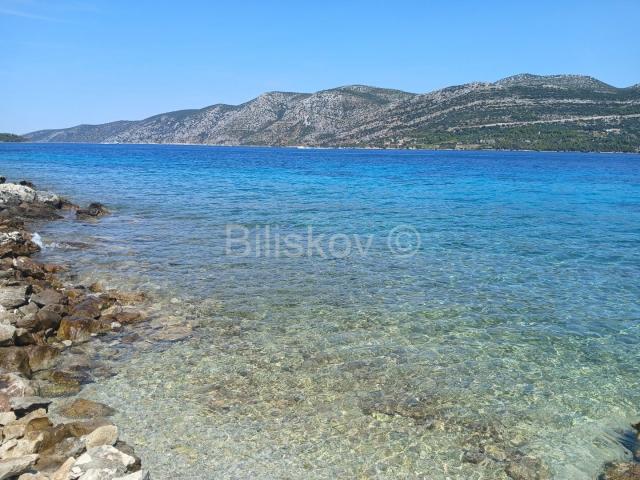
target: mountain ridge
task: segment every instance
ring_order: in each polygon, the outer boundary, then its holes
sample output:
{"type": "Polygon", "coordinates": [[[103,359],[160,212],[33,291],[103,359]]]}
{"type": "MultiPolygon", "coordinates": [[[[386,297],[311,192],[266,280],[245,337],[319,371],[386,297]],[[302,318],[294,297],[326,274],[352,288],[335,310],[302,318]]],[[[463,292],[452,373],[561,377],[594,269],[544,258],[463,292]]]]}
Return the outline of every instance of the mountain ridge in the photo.
{"type": "Polygon", "coordinates": [[[197,109],[188,109],[162,113],[137,121],[123,120],[95,125],[79,125],[69,128],[36,131],[23,135],[33,142],[139,143],[190,143],[224,145],[245,145],[401,148],[456,148],[460,149],[487,148],[570,150],[640,151],[640,85],[619,89],[588,75],[546,75],[519,74],[493,82],[475,82],[448,87],[422,94],[356,84],[343,86],[310,93],[271,91],[238,105],[216,104],[197,109]]]}

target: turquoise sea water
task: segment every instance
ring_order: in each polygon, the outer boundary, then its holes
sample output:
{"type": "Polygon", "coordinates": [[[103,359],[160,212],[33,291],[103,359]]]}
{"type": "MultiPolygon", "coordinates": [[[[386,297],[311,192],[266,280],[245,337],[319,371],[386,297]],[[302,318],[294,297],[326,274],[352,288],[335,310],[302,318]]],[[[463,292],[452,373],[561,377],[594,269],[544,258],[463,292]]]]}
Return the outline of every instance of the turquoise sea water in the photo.
{"type": "Polygon", "coordinates": [[[505,467],[524,454],[540,460],[557,479],[595,478],[604,461],[630,457],[620,441],[632,422],[640,421],[640,157],[636,155],[509,152],[433,152],[158,146],[0,144],[0,173],[12,179],[26,178],[81,203],[99,199],[115,211],[99,223],[55,222],[41,227],[46,259],[76,262],[83,280],[104,279],[108,285],[153,291],[169,322],[192,318],[197,326],[189,340],[134,352],[118,367],[119,374],[89,387],[87,393],[117,407],[124,437],[136,444],[155,478],[506,478],[505,467]],[[276,254],[275,233],[303,241],[303,254],[276,254]],[[249,234],[248,256],[226,251],[230,224],[238,248],[241,232],[249,234]],[[324,255],[306,249],[309,231],[320,237],[324,255]],[[485,451],[481,463],[469,463],[463,452],[485,451]]]}

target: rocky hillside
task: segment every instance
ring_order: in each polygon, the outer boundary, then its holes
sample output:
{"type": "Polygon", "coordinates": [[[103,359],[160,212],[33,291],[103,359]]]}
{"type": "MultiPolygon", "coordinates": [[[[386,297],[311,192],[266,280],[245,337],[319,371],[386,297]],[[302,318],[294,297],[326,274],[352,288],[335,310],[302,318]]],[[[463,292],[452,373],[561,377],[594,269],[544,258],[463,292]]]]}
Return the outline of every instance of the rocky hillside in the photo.
{"type": "Polygon", "coordinates": [[[506,78],[494,83],[474,83],[451,87],[425,94],[419,94],[355,85],[312,93],[270,92],[237,106],[219,104],[196,110],[186,110],[161,114],[139,121],[122,121],[99,125],[82,125],[68,129],[36,131],[26,135],[33,142],[147,143],[197,143],[227,145],[281,145],[475,149],[480,148],[552,150],[640,151],[640,89],[637,85],[627,88],[616,88],[591,77],[572,75],[540,76],[523,74],[506,78]]]}

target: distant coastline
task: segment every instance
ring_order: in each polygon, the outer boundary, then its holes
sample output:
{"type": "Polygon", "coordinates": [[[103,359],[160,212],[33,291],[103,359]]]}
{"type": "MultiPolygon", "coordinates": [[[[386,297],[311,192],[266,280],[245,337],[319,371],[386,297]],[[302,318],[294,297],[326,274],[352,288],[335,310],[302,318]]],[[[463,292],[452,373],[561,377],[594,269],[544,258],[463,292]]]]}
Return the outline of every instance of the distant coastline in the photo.
{"type": "Polygon", "coordinates": [[[27,145],[43,145],[47,144],[62,145],[103,145],[107,146],[111,145],[116,146],[170,146],[193,147],[236,148],[290,149],[311,150],[347,150],[380,151],[423,152],[504,152],[559,153],[612,154],[640,155],[640,151],[573,150],[541,150],[527,149],[467,148],[425,148],[391,147],[359,146],[316,146],[294,145],[273,145],[245,144],[239,145],[199,143],[147,142],[126,143],[88,142],[34,142],[27,139],[17,142],[3,142],[6,143],[19,143],[27,145]]]}
{"type": "Polygon", "coordinates": [[[521,74],[492,83],[478,82],[450,87],[424,94],[359,85],[351,85],[313,93],[269,92],[241,105],[216,104],[205,108],[168,112],[137,121],[122,120],[98,125],[80,125],[70,128],[35,131],[24,135],[29,141],[51,143],[198,144],[236,146],[251,146],[449,150],[628,152],[640,152],[640,85],[619,89],[589,76],[569,75],[540,76],[521,74]]]}

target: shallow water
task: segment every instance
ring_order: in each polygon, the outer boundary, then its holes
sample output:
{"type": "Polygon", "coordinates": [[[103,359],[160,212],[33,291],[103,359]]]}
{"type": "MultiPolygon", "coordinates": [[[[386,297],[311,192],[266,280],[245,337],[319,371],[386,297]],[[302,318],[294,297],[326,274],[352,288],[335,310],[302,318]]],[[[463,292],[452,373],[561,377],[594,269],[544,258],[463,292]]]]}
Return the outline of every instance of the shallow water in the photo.
{"type": "Polygon", "coordinates": [[[105,279],[108,285],[154,292],[167,316],[192,319],[197,327],[189,340],[133,352],[118,368],[118,374],[88,387],[86,394],[117,407],[124,437],[134,443],[155,478],[506,478],[505,466],[523,453],[541,460],[557,479],[594,478],[605,461],[629,456],[619,439],[640,416],[639,353],[640,279],[640,157],[636,155],[482,152],[422,152],[157,146],[0,144],[0,174],[28,179],[80,202],[103,201],[115,212],[98,223],[56,222],[41,227],[47,260],[76,262],[82,279],[105,279]],[[253,239],[248,257],[225,253],[230,225],[241,225],[262,236],[260,255],[253,239]],[[276,254],[274,233],[307,240],[310,226],[325,253],[276,254]],[[480,464],[465,462],[462,453],[481,448],[492,455],[480,464]],[[409,234],[390,244],[387,235],[400,225],[409,234]],[[266,224],[271,226],[271,241],[264,240],[266,224]],[[394,255],[395,246],[415,255],[394,255]]]}

